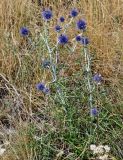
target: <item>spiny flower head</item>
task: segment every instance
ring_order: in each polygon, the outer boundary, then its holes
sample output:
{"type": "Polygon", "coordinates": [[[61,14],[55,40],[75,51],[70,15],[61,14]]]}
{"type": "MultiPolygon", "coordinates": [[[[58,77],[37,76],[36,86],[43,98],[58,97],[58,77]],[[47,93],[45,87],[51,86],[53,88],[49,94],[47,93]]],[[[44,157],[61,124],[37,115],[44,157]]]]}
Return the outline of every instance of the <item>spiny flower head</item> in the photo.
{"type": "Polygon", "coordinates": [[[58,37],[58,41],[59,43],[64,45],[64,44],[68,43],[68,39],[67,35],[63,34],[62,34],[58,37]]]}
{"type": "Polygon", "coordinates": [[[59,22],[64,22],[65,20],[65,19],[62,15],[59,20],[61,21],[59,22]]]}
{"type": "Polygon", "coordinates": [[[72,9],[70,14],[72,17],[76,17],[78,14],[78,13],[77,9],[72,9]]]}
{"type": "Polygon", "coordinates": [[[89,43],[89,39],[86,37],[82,36],[81,41],[82,44],[84,45],[88,45],[89,43]]]}
{"type": "Polygon", "coordinates": [[[38,83],[36,86],[37,90],[42,91],[45,89],[45,85],[42,83],[38,83]]]}
{"type": "Polygon", "coordinates": [[[50,20],[51,19],[53,15],[51,10],[47,9],[48,10],[44,10],[42,13],[43,19],[46,20],[50,20]]]}
{"type": "Polygon", "coordinates": [[[61,26],[57,25],[56,24],[55,29],[58,33],[62,28],[61,26]]]}
{"type": "Polygon", "coordinates": [[[78,20],[76,26],[77,24],[77,28],[81,30],[85,30],[86,28],[86,22],[83,20],[78,20]]]}
{"type": "Polygon", "coordinates": [[[23,26],[20,30],[20,34],[23,36],[27,36],[29,33],[29,32],[28,28],[24,27],[23,26]]]}
{"type": "Polygon", "coordinates": [[[76,41],[79,41],[77,42],[81,41],[81,36],[77,35],[76,37],[76,41]]]}
{"type": "Polygon", "coordinates": [[[94,108],[92,108],[91,111],[91,116],[97,116],[98,115],[98,111],[96,107],[94,108]]]}
{"type": "Polygon", "coordinates": [[[49,88],[45,87],[46,86],[42,83],[38,83],[36,86],[37,90],[41,91],[46,94],[49,94],[50,90],[49,88]]]}
{"type": "Polygon", "coordinates": [[[101,74],[96,73],[93,77],[93,81],[94,81],[98,84],[100,84],[102,80],[102,78],[101,74]]]}

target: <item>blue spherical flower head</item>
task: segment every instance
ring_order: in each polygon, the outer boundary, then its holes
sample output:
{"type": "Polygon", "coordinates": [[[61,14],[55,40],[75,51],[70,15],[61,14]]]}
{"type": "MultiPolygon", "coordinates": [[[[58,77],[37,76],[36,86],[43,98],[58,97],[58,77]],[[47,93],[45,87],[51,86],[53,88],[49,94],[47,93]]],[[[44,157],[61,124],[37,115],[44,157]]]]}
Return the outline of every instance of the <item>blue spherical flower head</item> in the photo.
{"type": "Polygon", "coordinates": [[[80,42],[81,40],[81,36],[77,35],[79,36],[76,36],[76,41],[80,42]]]}
{"type": "Polygon", "coordinates": [[[42,91],[45,89],[45,85],[42,83],[38,83],[36,86],[37,90],[42,91]]]}
{"type": "Polygon", "coordinates": [[[23,26],[20,30],[20,34],[23,36],[27,36],[29,33],[29,32],[28,28],[24,27],[23,26]]]}
{"type": "Polygon", "coordinates": [[[55,29],[58,33],[62,28],[61,26],[57,25],[55,28],[55,29]]]}
{"type": "Polygon", "coordinates": [[[98,111],[97,108],[92,108],[91,111],[91,116],[95,116],[94,117],[98,115],[98,111]]]}
{"type": "Polygon", "coordinates": [[[62,36],[61,34],[58,38],[58,41],[59,43],[64,45],[64,44],[68,43],[68,37],[67,36],[62,34],[62,36]]]}
{"type": "Polygon", "coordinates": [[[94,81],[98,84],[100,84],[102,80],[102,78],[101,74],[96,73],[93,77],[93,81],[94,81]]]}
{"type": "Polygon", "coordinates": [[[83,36],[81,39],[82,44],[84,45],[88,45],[89,43],[89,39],[88,38],[83,36]]]}
{"type": "Polygon", "coordinates": [[[77,28],[80,30],[85,30],[86,28],[86,22],[83,20],[78,20],[77,23],[77,28]]]}
{"type": "Polygon", "coordinates": [[[78,13],[77,9],[72,9],[70,14],[72,17],[76,17],[78,14],[78,13]]]}
{"type": "Polygon", "coordinates": [[[65,20],[65,18],[64,17],[60,17],[60,20],[59,18],[60,22],[64,22],[65,20]]]}
{"type": "Polygon", "coordinates": [[[53,15],[51,10],[47,9],[49,10],[44,10],[42,13],[43,19],[46,20],[50,20],[51,19],[53,15]]]}

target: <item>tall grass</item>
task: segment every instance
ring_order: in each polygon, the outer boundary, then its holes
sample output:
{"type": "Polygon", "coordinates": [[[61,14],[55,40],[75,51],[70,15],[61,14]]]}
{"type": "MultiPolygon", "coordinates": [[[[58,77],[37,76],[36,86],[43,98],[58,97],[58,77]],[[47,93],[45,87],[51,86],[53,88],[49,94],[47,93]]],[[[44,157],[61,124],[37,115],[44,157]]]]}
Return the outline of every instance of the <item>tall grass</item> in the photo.
{"type": "MultiPolygon", "coordinates": [[[[47,160],[51,159],[55,160],[59,159],[74,160],[89,159],[93,156],[89,150],[89,145],[92,143],[103,144],[109,144],[112,149],[111,156],[112,160],[114,157],[118,160],[123,159],[123,155],[122,151],[123,147],[122,127],[123,105],[122,99],[123,87],[122,88],[123,80],[123,23],[123,4],[122,0],[106,0],[102,1],[98,0],[92,0],[88,1],[84,0],[72,1],[63,1],[59,0],[55,1],[43,1],[40,5],[38,0],[37,1],[27,0],[3,0],[0,4],[0,42],[0,70],[1,108],[0,119],[1,123],[0,127],[0,137],[4,142],[9,141],[9,145],[6,145],[7,150],[5,154],[0,158],[4,160],[12,160],[16,159],[25,160],[47,160]],[[85,83],[81,68],[80,50],[78,47],[74,55],[69,55],[66,50],[61,49],[62,52],[60,62],[64,66],[60,71],[58,84],[63,92],[55,92],[58,90],[57,85],[51,86],[52,92],[51,96],[47,97],[40,93],[36,92],[35,88],[35,84],[40,81],[45,81],[48,83],[51,79],[51,73],[47,70],[42,69],[42,63],[43,59],[47,58],[48,54],[44,45],[43,41],[40,41],[38,49],[31,49],[27,40],[21,37],[19,31],[21,26],[27,26],[30,30],[33,41],[37,41],[36,37],[43,28],[42,20],[40,14],[42,10],[47,7],[50,7],[54,13],[54,18],[50,25],[55,26],[57,17],[61,15],[66,15],[65,19],[69,19],[67,15],[72,7],[78,8],[80,12],[86,20],[88,25],[88,29],[87,34],[90,39],[90,50],[93,60],[93,64],[92,68],[93,72],[100,72],[104,78],[103,85],[96,89],[95,93],[96,103],[100,108],[101,113],[98,119],[92,123],[90,123],[90,118],[88,114],[87,103],[88,94],[85,87],[85,83]],[[89,137],[89,128],[92,124],[93,127],[91,140],[89,137]]],[[[68,29],[68,36],[74,35],[73,29],[68,29]]],[[[53,28],[51,27],[52,38],[55,42],[56,36],[53,32],[53,28]]]]}

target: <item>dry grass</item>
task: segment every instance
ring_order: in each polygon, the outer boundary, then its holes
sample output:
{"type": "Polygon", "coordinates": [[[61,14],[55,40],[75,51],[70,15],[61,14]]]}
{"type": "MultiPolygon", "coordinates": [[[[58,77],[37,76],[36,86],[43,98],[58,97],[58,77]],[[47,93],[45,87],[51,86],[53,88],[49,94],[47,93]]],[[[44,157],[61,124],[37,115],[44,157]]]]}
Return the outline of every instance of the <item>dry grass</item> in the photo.
{"type": "MultiPolygon", "coordinates": [[[[0,88],[7,88],[10,97],[14,97],[16,104],[20,98],[23,101],[18,104],[22,104],[24,112],[32,113],[32,106],[41,106],[43,111],[43,107],[47,106],[47,100],[44,101],[40,100],[40,94],[36,93],[34,88],[35,84],[41,80],[49,79],[49,72],[45,73],[40,71],[39,66],[41,60],[33,53],[30,57],[26,46],[26,41],[20,36],[19,32],[20,26],[28,26],[32,34],[32,38],[40,29],[42,24],[41,25],[40,11],[46,6],[51,7],[56,15],[65,15],[68,19],[67,15],[72,7],[77,7],[87,21],[88,27],[88,31],[87,33],[89,37],[91,42],[90,46],[90,50],[94,57],[93,71],[101,73],[107,82],[111,82],[112,86],[117,87],[120,94],[121,94],[123,89],[122,85],[123,81],[123,16],[123,0],[102,0],[78,0],[76,3],[76,0],[71,1],[67,0],[45,0],[41,6],[38,5],[38,0],[34,2],[33,0],[2,0],[0,3],[0,42],[0,71],[2,76],[1,81],[0,88]],[[23,57],[23,52],[27,55],[23,57]],[[38,102],[35,100],[39,98],[38,102]],[[24,65],[25,68],[23,68],[23,63],[24,65]]],[[[68,75],[78,70],[78,67],[73,65],[73,60],[77,57],[71,56],[66,57],[63,52],[62,60],[66,59],[67,57],[68,63],[73,66],[68,71],[68,75]]],[[[20,148],[20,154],[23,156],[22,159],[26,159],[29,157],[25,157],[30,153],[24,153],[23,150],[26,151],[26,149],[20,148]]],[[[11,153],[2,158],[5,160],[14,160],[14,159],[11,153]]],[[[18,145],[22,140],[16,137],[18,145]]],[[[73,30],[69,30],[69,35],[73,35],[73,30]]],[[[9,98],[9,103],[11,107],[16,105],[11,103],[9,98]]],[[[56,24],[56,20],[55,18],[51,25],[56,24]]],[[[3,112],[0,116],[0,118],[5,115],[3,112]]],[[[76,55],[78,55],[79,51],[78,49],[76,55]]],[[[9,105],[2,106],[3,108],[9,105]]],[[[26,139],[26,136],[21,138],[26,139]]],[[[21,123],[20,121],[17,123],[21,123]]],[[[15,159],[17,158],[15,155],[15,159]]]]}
{"type": "MultiPolygon", "coordinates": [[[[87,21],[88,25],[88,34],[91,41],[91,52],[93,52],[96,57],[94,66],[94,70],[99,72],[103,74],[106,78],[110,78],[111,81],[115,83],[119,81],[119,77],[123,74],[122,65],[123,58],[122,54],[123,48],[122,44],[123,38],[123,9],[122,11],[123,4],[122,0],[116,0],[112,1],[108,0],[103,1],[97,0],[88,1],[82,0],[77,1],[79,2],[59,1],[44,1],[42,6],[49,6],[53,8],[53,11],[59,15],[68,13],[71,7],[77,7],[83,15],[87,21]]],[[[19,34],[19,28],[24,25],[29,27],[33,34],[35,32],[34,29],[40,21],[40,13],[41,7],[37,5],[38,1],[34,3],[30,0],[31,1],[21,0],[16,1],[14,0],[5,0],[1,2],[1,22],[0,20],[1,28],[1,56],[1,60],[2,72],[11,77],[12,71],[18,64],[19,58],[18,56],[14,57],[11,50],[4,51],[7,47],[7,40],[10,44],[19,45],[19,47],[22,43],[22,40],[19,34]],[[10,40],[8,37],[11,33],[10,40]],[[8,66],[9,63],[9,68],[8,66]]],[[[73,31],[68,31],[71,32],[73,31]]]]}

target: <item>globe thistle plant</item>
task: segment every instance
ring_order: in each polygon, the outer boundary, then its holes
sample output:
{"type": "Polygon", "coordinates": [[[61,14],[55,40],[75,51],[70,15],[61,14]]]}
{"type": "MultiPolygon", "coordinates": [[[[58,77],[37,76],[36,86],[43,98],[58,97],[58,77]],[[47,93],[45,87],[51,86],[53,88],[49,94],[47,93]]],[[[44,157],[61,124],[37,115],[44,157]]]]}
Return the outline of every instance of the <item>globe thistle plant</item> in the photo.
{"type": "MultiPolygon", "coordinates": [[[[55,26],[54,27],[54,28],[56,32],[60,32],[62,29],[62,34],[57,33],[57,37],[56,38],[57,40],[55,45],[52,43],[50,43],[50,39],[51,40],[48,28],[48,24],[50,24],[46,22],[52,19],[51,18],[53,17],[53,14],[51,10],[50,9],[46,9],[42,12],[42,16],[45,21],[44,30],[43,34],[41,33],[40,32],[40,36],[44,42],[44,43],[49,54],[49,61],[44,61],[42,65],[44,67],[42,68],[47,68],[51,69],[53,80],[52,82],[55,82],[57,79],[56,72],[57,66],[56,66],[58,61],[57,59],[58,55],[57,55],[59,47],[57,46],[68,44],[66,48],[68,47],[72,53],[73,52],[74,52],[76,48],[78,43],[76,42],[80,42],[82,44],[84,56],[85,58],[85,71],[87,72],[87,76],[85,78],[87,83],[87,87],[89,94],[88,100],[91,114],[93,116],[97,116],[98,113],[97,108],[93,107],[93,99],[92,90],[93,92],[92,80],[98,83],[102,80],[101,76],[97,74],[92,78],[91,69],[91,62],[90,55],[88,51],[87,46],[89,43],[89,39],[83,34],[86,32],[83,32],[75,37],[74,37],[72,41],[70,41],[67,34],[66,35],[66,30],[70,27],[72,22],[74,22],[74,16],[75,18],[78,14],[78,10],[76,9],[72,9],[70,13],[71,17],[72,17],[68,23],[61,27],[59,24],[55,26]],[[71,46],[73,43],[73,47],[69,47],[69,43],[67,42],[70,42],[71,46]]],[[[77,29],[78,29],[81,31],[85,31],[85,30],[87,26],[86,22],[84,19],[80,19],[76,22],[77,29]]],[[[46,94],[49,93],[49,88],[45,87],[46,86],[42,83],[40,83],[36,85],[37,90],[41,91],[46,94]]],[[[26,36],[29,34],[29,30],[25,27],[22,27],[20,31],[20,32],[22,36],[26,36]]],[[[65,20],[65,19],[62,15],[59,19],[60,22],[64,22],[65,20]]]]}
{"type": "MultiPolygon", "coordinates": [[[[87,36],[86,30],[87,24],[85,20],[81,18],[76,21],[78,13],[78,9],[73,9],[69,12],[71,16],[68,21],[62,16],[57,18],[57,22],[56,24],[49,22],[53,17],[53,12],[49,9],[45,9],[42,13],[43,25],[37,38],[33,37],[30,42],[32,42],[36,39],[39,43],[33,43],[36,47],[39,46],[35,53],[36,53],[36,61],[38,57],[39,58],[44,61],[40,62],[41,72],[42,73],[41,77],[45,76],[43,79],[48,80],[48,84],[50,83],[53,85],[52,90],[47,86],[42,81],[35,86],[36,90],[37,90],[38,94],[45,95],[50,95],[50,102],[53,102],[55,99],[58,103],[60,100],[60,111],[62,107],[65,112],[59,112],[63,113],[62,118],[65,114],[67,115],[71,108],[71,106],[66,105],[69,101],[70,96],[69,95],[70,92],[74,92],[72,93],[73,101],[76,97],[79,101],[80,95],[85,99],[81,101],[82,105],[86,107],[88,112],[86,116],[91,122],[88,123],[89,127],[87,130],[88,139],[89,144],[92,139],[92,135],[96,125],[95,122],[99,124],[98,122],[100,114],[99,115],[99,110],[95,107],[97,103],[100,104],[95,99],[98,90],[95,90],[95,87],[100,87],[94,83],[99,84],[102,80],[101,74],[96,74],[93,76],[91,68],[91,55],[88,48],[90,40],[87,36]],[[64,81],[67,86],[69,79],[74,76],[70,76],[65,72],[71,72],[71,68],[72,68],[72,72],[79,69],[81,70],[73,75],[77,76],[76,80],[81,78],[84,84],[80,83],[81,87],[79,92],[79,87],[77,87],[76,93],[71,90],[64,89],[64,90],[58,88],[64,81]],[[70,59],[65,57],[67,57],[66,52],[68,52],[72,55],[69,56],[77,65],[72,64],[72,67],[69,65],[72,63],[63,62],[63,55],[66,59],[66,61],[70,59]],[[78,69],[73,70],[74,67],[78,69]],[[77,77],[79,75],[84,77],[77,77]],[[71,29],[72,26],[75,29],[71,29]],[[62,57],[60,61],[60,56],[62,57]],[[69,66],[71,67],[69,71],[69,66]],[[60,74],[61,70],[63,72],[60,74]],[[84,92],[81,94],[79,93],[84,92]],[[63,54],[60,53],[63,52],[63,54]],[[79,99],[78,97],[79,94],[79,99]]],[[[29,35],[30,32],[28,28],[22,27],[20,30],[20,34],[24,37],[29,35]]],[[[92,151],[93,149],[95,154],[102,150],[94,145],[90,147],[92,151]]],[[[106,146],[104,150],[107,154],[110,149],[106,146]]],[[[32,37],[34,34],[30,34],[30,35],[26,40],[32,37]]],[[[77,111],[72,109],[74,114],[77,111]]]]}

